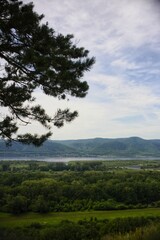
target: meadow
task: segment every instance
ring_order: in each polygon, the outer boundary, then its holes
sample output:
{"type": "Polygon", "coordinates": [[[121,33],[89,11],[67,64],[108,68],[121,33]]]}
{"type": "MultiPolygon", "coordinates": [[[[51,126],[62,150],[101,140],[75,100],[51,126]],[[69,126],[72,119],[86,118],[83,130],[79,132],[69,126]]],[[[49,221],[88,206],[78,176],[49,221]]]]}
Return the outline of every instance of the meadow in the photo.
{"type": "Polygon", "coordinates": [[[147,218],[148,217],[159,217],[160,219],[160,209],[152,208],[148,208],[150,209],[143,209],[125,210],[103,211],[96,211],[74,212],[70,212],[48,213],[44,214],[32,213],[28,213],[16,216],[11,214],[5,213],[0,213],[0,227],[22,227],[30,225],[33,223],[38,223],[44,225],[57,225],[61,223],[62,221],[69,220],[73,222],[77,222],[81,220],[84,220],[89,221],[92,219],[102,220],[106,220],[106,219],[110,220],[118,218],[141,217],[147,218]]]}

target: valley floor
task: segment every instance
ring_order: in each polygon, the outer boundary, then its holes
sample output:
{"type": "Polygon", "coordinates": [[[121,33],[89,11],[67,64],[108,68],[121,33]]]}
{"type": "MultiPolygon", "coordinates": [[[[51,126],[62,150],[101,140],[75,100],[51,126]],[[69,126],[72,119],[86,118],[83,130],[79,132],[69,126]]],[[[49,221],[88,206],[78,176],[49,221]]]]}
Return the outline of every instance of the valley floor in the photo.
{"type": "Polygon", "coordinates": [[[103,220],[107,219],[109,220],[119,218],[142,217],[146,218],[147,217],[160,217],[160,208],[148,208],[144,209],[138,209],[124,210],[102,211],[94,211],[72,212],[62,212],[41,214],[37,213],[29,213],[18,215],[14,215],[6,213],[0,213],[0,227],[23,227],[29,225],[36,222],[37,223],[44,225],[54,225],[59,224],[63,221],[70,220],[68,221],[77,222],[83,220],[89,221],[92,219],[103,220]]]}

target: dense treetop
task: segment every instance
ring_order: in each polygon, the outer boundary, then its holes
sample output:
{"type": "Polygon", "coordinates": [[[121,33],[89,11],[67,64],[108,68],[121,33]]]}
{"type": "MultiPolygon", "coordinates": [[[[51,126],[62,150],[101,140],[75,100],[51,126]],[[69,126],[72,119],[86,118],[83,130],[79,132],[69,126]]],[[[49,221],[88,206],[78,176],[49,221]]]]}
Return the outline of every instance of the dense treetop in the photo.
{"type": "Polygon", "coordinates": [[[65,99],[68,95],[76,97],[85,97],[88,90],[88,85],[86,81],[81,81],[85,72],[89,70],[94,63],[95,59],[88,57],[88,50],[76,46],[72,40],[74,35],[68,35],[56,34],[54,30],[48,26],[48,23],[42,24],[43,15],[38,15],[33,9],[33,4],[24,4],[18,0],[0,0],[0,65],[1,69],[0,74],[0,106],[9,110],[7,115],[1,119],[0,126],[0,136],[9,140],[15,139],[25,143],[39,145],[48,138],[52,134],[50,130],[52,124],[58,127],[63,126],[64,121],[69,122],[73,120],[78,115],[77,111],[71,112],[67,109],[63,110],[59,109],[50,117],[41,106],[36,104],[36,100],[33,96],[33,92],[37,89],[41,89],[44,94],[62,99],[65,99]],[[37,121],[49,130],[47,133],[40,136],[27,133],[23,135],[18,134],[19,127],[18,122],[22,122],[25,126],[29,124],[33,121],[37,121]]]}

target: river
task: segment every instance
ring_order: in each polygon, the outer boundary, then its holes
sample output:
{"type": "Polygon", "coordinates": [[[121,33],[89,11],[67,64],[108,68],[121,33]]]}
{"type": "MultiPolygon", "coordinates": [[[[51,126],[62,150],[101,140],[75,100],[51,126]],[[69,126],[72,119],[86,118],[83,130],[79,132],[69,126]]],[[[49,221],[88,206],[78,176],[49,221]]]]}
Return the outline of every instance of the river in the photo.
{"type": "Polygon", "coordinates": [[[121,157],[117,158],[119,157],[0,157],[0,161],[5,161],[9,160],[10,161],[38,161],[55,162],[61,162],[78,161],[100,161],[121,160],[160,160],[160,158],[150,157],[132,157],[134,158],[121,157]]]}

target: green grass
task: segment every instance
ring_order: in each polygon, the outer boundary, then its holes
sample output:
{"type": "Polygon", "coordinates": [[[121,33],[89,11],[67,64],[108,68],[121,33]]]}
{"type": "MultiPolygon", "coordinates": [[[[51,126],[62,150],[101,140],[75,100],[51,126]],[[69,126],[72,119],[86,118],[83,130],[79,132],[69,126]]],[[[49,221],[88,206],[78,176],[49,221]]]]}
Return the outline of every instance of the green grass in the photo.
{"type": "Polygon", "coordinates": [[[160,209],[154,208],[148,208],[146,209],[142,209],[124,210],[104,211],[95,211],[75,212],[63,212],[53,213],[43,214],[29,213],[17,216],[12,215],[7,213],[0,213],[0,227],[21,227],[29,225],[36,222],[41,224],[48,225],[54,225],[58,224],[62,221],[64,220],[68,220],[76,222],[79,220],[85,220],[83,219],[89,220],[92,218],[97,218],[98,220],[109,219],[119,218],[130,217],[140,217],[142,216],[147,217],[152,216],[154,217],[159,216],[160,218],[160,209]]]}

